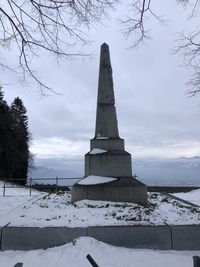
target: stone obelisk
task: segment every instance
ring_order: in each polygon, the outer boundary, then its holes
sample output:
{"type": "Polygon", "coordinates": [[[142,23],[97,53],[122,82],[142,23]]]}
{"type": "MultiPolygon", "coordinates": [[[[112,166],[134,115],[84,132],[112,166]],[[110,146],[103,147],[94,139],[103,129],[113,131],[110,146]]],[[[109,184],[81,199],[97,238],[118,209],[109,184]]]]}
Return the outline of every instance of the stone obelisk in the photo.
{"type": "Polygon", "coordinates": [[[124,140],[119,137],[118,125],[115,104],[114,90],[112,72],[109,50],[109,46],[105,42],[101,47],[99,74],[98,93],[97,101],[96,122],[95,137],[90,140],[90,151],[85,156],[85,175],[83,179],[72,187],[72,202],[83,199],[103,200],[112,201],[124,201],[145,204],[147,200],[147,190],[145,185],[132,177],[132,169],[131,154],[125,151],[124,144],[124,140]]]}

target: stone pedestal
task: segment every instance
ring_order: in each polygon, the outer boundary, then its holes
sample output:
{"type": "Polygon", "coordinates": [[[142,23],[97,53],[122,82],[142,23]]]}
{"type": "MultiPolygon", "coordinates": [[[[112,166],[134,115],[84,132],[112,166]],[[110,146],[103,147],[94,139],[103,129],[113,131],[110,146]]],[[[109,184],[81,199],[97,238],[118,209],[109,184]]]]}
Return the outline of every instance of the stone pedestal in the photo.
{"type": "Polygon", "coordinates": [[[108,183],[96,185],[83,185],[75,184],[72,188],[72,202],[73,202],[85,199],[94,200],[108,201],[119,202],[130,202],[137,203],[143,205],[147,204],[147,188],[144,184],[137,180],[133,178],[127,178],[123,177],[125,178],[120,178],[116,181],[115,181],[108,183]]]}

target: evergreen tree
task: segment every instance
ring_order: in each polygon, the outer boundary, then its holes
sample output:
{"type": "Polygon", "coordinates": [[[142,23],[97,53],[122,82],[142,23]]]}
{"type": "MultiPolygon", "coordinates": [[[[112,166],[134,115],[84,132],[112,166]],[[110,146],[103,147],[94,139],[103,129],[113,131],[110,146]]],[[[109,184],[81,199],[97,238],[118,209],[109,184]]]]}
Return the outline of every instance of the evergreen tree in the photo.
{"type": "Polygon", "coordinates": [[[17,184],[18,183],[22,184],[26,184],[26,180],[28,171],[29,160],[30,156],[29,147],[30,135],[28,129],[28,118],[26,114],[26,109],[23,104],[22,100],[18,97],[17,98],[16,97],[11,105],[12,125],[13,132],[14,134],[14,153],[15,161],[14,159],[12,168],[13,172],[12,174],[14,179],[24,179],[20,181],[15,180],[17,184]]]}
{"type": "Polygon", "coordinates": [[[4,94],[2,90],[2,87],[0,87],[0,179],[6,179],[4,178],[11,179],[12,177],[12,167],[13,147],[13,137],[12,122],[12,118],[9,107],[4,99],[4,94]]]}
{"type": "Polygon", "coordinates": [[[7,103],[4,99],[4,94],[0,86],[0,179],[5,179],[21,184],[25,184],[27,176],[28,171],[28,167],[31,155],[29,151],[29,147],[30,135],[28,129],[28,118],[26,114],[26,109],[23,104],[22,100],[19,97],[15,98],[10,108],[7,103]],[[21,179],[23,180],[16,180],[21,179]]]}
{"type": "Polygon", "coordinates": [[[0,103],[1,103],[4,97],[4,94],[2,90],[2,86],[0,86],[0,103]]]}

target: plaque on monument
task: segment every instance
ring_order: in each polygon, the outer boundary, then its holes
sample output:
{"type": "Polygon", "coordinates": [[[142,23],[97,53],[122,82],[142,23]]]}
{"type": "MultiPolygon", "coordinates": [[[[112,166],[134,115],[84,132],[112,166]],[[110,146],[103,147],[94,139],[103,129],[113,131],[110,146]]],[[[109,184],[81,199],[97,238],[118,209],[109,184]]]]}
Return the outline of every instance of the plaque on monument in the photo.
{"type": "Polygon", "coordinates": [[[114,90],[109,50],[109,46],[105,43],[101,47],[99,74],[98,93],[97,101],[96,122],[95,134],[94,138],[90,140],[90,151],[85,156],[85,174],[84,178],[72,187],[72,202],[85,199],[124,202],[131,202],[143,204],[147,203],[147,189],[145,185],[132,177],[132,167],[131,154],[125,151],[124,144],[124,140],[119,137],[118,125],[115,104],[114,90]]]}

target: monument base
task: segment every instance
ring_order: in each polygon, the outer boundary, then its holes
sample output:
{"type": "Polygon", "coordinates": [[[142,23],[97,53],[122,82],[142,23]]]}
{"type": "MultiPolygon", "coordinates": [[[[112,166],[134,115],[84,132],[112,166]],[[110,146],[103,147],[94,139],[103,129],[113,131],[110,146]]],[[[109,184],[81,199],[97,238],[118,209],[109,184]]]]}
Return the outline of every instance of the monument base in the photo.
{"type": "Polygon", "coordinates": [[[108,201],[117,202],[131,202],[144,205],[147,203],[147,189],[146,185],[134,178],[130,177],[126,178],[119,178],[118,180],[107,183],[94,185],[79,185],[77,182],[72,188],[72,203],[85,199],[94,200],[108,201]]]}

